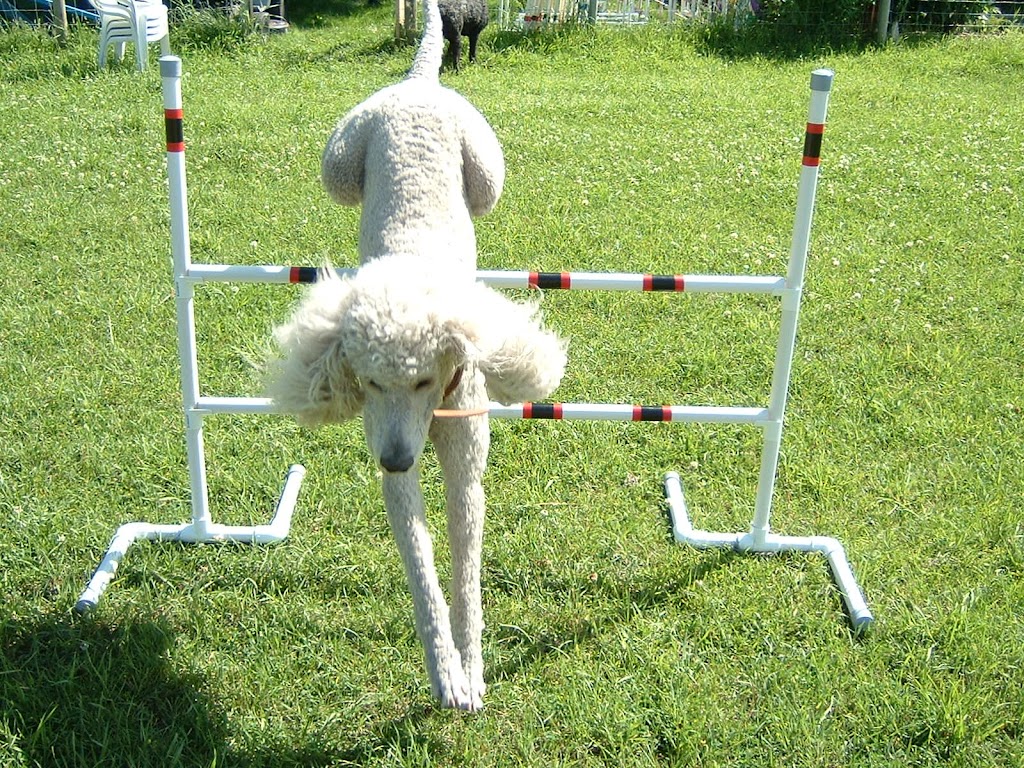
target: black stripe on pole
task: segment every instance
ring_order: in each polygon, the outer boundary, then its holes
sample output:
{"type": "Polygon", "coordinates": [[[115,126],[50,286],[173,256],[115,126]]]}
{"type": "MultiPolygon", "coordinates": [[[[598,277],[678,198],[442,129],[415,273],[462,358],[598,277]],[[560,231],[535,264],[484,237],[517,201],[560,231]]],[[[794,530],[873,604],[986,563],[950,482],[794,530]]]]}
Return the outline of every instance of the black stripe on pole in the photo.
{"type": "Polygon", "coordinates": [[[528,413],[524,411],[524,417],[532,419],[559,419],[561,416],[559,404],[553,403],[528,403],[528,413]]]}
{"type": "Polygon", "coordinates": [[[165,125],[167,148],[168,151],[172,151],[179,152],[184,150],[184,142],[183,113],[181,109],[165,109],[165,125]]]}
{"type": "Polygon", "coordinates": [[[803,153],[803,165],[818,165],[821,151],[824,126],[823,124],[808,123],[805,138],[803,153]]]}
{"type": "Polygon", "coordinates": [[[671,409],[663,406],[641,406],[634,407],[634,412],[633,421],[647,421],[651,422],[656,421],[671,421],[671,409]]]}
{"type": "Polygon", "coordinates": [[[570,279],[568,273],[538,272],[530,274],[530,283],[535,287],[541,289],[566,289],[570,287],[570,279]]]}
{"type": "Polygon", "coordinates": [[[673,292],[682,291],[684,282],[682,276],[676,275],[650,275],[645,281],[644,289],[650,291],[666,291],[673,292]]]}
{"type": "Polygon", "coordinates": [[[289,282],[294,283],[313,283],[317,281],[317,277],[318,269],[314,267],[293,267],[290,268],[289,282]]]}

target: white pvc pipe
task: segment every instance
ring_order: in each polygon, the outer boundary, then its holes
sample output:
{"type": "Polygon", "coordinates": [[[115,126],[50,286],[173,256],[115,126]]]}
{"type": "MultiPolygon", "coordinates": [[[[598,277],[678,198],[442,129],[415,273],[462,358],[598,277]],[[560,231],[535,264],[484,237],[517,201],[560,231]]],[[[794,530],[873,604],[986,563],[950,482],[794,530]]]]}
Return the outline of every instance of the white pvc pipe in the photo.
{"type": "Polygon", "coordinates": [[[180,373],[186,425],[186,445],[189,470],[193,525],[201,529],[210,523],[202,418],[194,409],[200,390],[199,384],[193,290],[187,278],[191,264],[187,201],[187,185],[185,164],[182,103],[180,82],[182,69],[180,58],[173,56],[165,56],[160,58],[160,67],[167,139],[167,163],[169,186],[170,223],[173,267],[176,292],[176,312],[180,373]]]}
{"type": "Polygon", "coordinates": [[[767,409],[739,407],[670,405],[666,406],[641,406],[629,404],[595,403],[536,403],[505,405],[490,403],[489,415],[495,418],[611,421],[664,421],[694,423],[717,423],[761,425],[769,415],[767,409]],[[640,408],[648,408],[652,411],[661,413],[644,418],[640,408]]]}
{"type": "MultiPolygon", "coordinates": [[[[487,412],[493,419],[551,419],[559,421],[662,421],[695,424],[746,424],[763,427],[768,421],[768,408],[733,408],[726,406],[658,406],[644,407],[629,403],[607,402],[519,402],[506,406],[499,402],[489,402],[487,412]],[[663,413],[659,418],[643,418],[638,410],[645,408],[663,413]],[[537,415],[543,409],[555,411],[557,415],[537,415]]],[[[203,396],[196,404],[195,414],[205,416],[216,414],[250,415],[279,413],[270,397],[215,397],[203,396]]]]}
{"type": "Polygon", "coordinates": [[[233,414],[240,415],[263,414],[271,414],[279,412],[270,398],[252,397],[215,397],[205,396],[200,398],[196,404],[196,411],[206,414],[233,414]]]}
{"type": "Polygon", "coordinates": [[[738,543],[743,534],[711,532],[694,529],[689,520],[685,497],[679,475],[675,472],[670,472],[665,475],[664,483],[666,498],[673,527],[673,535],[677,542],[702,549],[709,548],[738,548],[738,543]]]}
{"type": "MultiPolygon", "coordinates": [[[[184,276],[191,265],[188,216],[186,194],[186,174],[183,139],[182,135],[168,135],[167,158],[171,220],[170,225],[175,277],[184,276]]],[[[160,58],[163,104],[168,132],[181,128],[182,97],[180,84],[182,68],[180,58],[173,56],[165,56],[160,58]],[[174,125],[170,120],[178,120],[174,125]]]]}
{"type": "MultiPolygon", "coordinates": [[[[666,474],[665,488],[676,540],[697,547],[729,547],[743,552],[812,551],[826,554],[857,631],[868,626],[872,619],[839,542],[827,537],[789,537],[770,534],[768,525],[781,439],[782,424],[790,376],[817,179],[817,158],[832,79],[830,70],[816,70],[811,79],[812,98],[787,277],[721,275],[658,275],[618,272],[582,272],[478,271],[477,278],[493,287],[621,291],[708,292],[769,294],[782,298],[782,317],[768,408],[704,406],[643,406],[603,403],[489,404],[489,414],[494,417],[618,421],[659,421],[748,424],[763,427],[765,435],[754,516],[749,534],[696,531],[690,523],[679,474],[666,474]]],[[[172,252],[177,295],[179,346],[193,512],[193,523],[180,525],[125,524],[117,531],[104,558],[76,607],[82,612],[95,606],[128,548],[139,538],[200,542],[233,540],[254,543],[279,541],[287,536],[304,470],[299,464],[290,469],[273,520],[265,526],[225,526],[210,522],[202,431],[203,418],[212,413],[267,414],[277,410],[267,397],[200,397],[192,285],[197,282],[295,283],[312,281],[316,274],[307,267],[192,264],[189,249],[187,203],[180,88],[181,62],[174,56],[161,58],[165,114],[167,120],[172,252]]],[[[338,274],[351,275],[354,269],[338,269],[338,274]]]]}
{"type": "MultiPolygon", "coordinates": [[[[477,270],[477,279],[492,287],[511,289],[535,289],[538,276],[558,276],[565,285],[558,286],[570,290],[619,291],[650,291],[649,283],[654,276],[642,273],[608,272],[579,272],[541,273],[522,270],[477,270]]],[[[782,295],[786,287],[786,279],[779,276],[723,275],[669,275],[657,277],[664,279],[674,278],[680,288],[664,292],[707,293],[732,293],[782,295]]],[[[297,282],[294,278],[295,267],[271,265],[232,265],[196,264],[189,267],[186,277],[191,282],[222,282],[284,284],[297,282]]],[[[351,276],[357,271],[353,268],[335,269],[340,276],[351,276]]]]}
{"type": "MultiPolygon", "coordinates": [[[[664,406],[642,406],[631,404],[601,403],[521,403],[508,405],[492,402],[487,409],[491,418],[615,421],[658,421],[686,423],[718,423],[763,426],[768,421],[768,410],[764,408],[746,407],[672,405],[664,406]],[[640,409],[649,409],[661,414],[645,417],[640,409]],[[549,415],[538,415],[542,410],[555,412],[549,415]]],[[[217,414],[271,414],[279,412],[271,399],[256,397],[216,397],[204,396],[196,403],[196,413],[204,415],[217,414]]]]}
{"type": "Polygon", "coordinates": [[[188,278],[198,282],[224,282],[247,283],[285,284],[291,283],[291,268],[286,266],[258,266],[234,265],[194,264],[189,271],[188,278]]]}
{"type": "Polygon", "coordinates": [[[794,355],[800,304],[815,203],[821,142],[834,73],[826,68],[812,72],[810,84],[811,94],[803,157],[797,195],[797,203],[786,280],[786,291],[782,300],[782,316],[773,369],[769,406],[771,425],[766,428],[751,535],[762,538],[769,532],[771,508],[781,446],[781,435],[794,355]]]}
{"type": "Polygon", "coordinates": [[[868,608],[851,569],[843,547],[837,539],[823,536],[810,536],[804,537],[770,534],[762,540],[758,541],[751,535],[741,537],[737,547],[740,551],[763,553],[801,552],[822,554],[826,556],[834,581],[842,596],[854,629],[859,632],[868,628],[873,621],[873,616],[868,608]]]}
{"type": "Polygon", "coordinates": [[[212,523],[209,510],[203,435],[203,416],[212,410],[203,408],[199,385],[193,295],[189,274],[192,267],[189,242],[181,92],[181,62],[176,56],[164,56],[160,61],[166,127],[172,261],[176,290],[177,330],[191,496],[192,522],[187,524],[168,525],[137,522],[122,525],[116,532],[102,561],[76,604],[76,610],[84,612],[94,608],[113,577],[128,548],[138,539],[198,542],[235,541],[266,543],[279,541],[287,536],[305,469],[300,464],[290,467],[273,518],[269,524],[253,526],[228,526],[212,523]]]}
{"type": "Polygon", "coordinates": [[[785,278],[772,276],[726,275],[654,275],[642,273],[608,272],[573,272],[541,273],[522,270],[478,270],[477,279],[493,287],[510,289],[535,288],[540,280],[540,287],[545,288],[544,279],[555,282],[550,288],[572,290],[625,291],[651,291],[650,283],[652,279],[674,279],[678,287],[674,289],[652,289],[668,292],[702,293],[706,292],[727,293],[752,293],[777,295],[785,286],[785,278]]]}
{"type": "Polygon", "coordinates": [[[248,526],[230,526],[211,523],[199,526],[194,522],[186,524],[155,524],[140,522],[127,523],[118,528],[99,566],[76,603],[75,610],[80,613],[86,613],[96,607],[102,595],[113,579],[121,561],[132,544],[138,540],[187,542],[192,543],[211,543],[232,541],[255,544],[266,544],[280,542],[288,536],[291,522],[302,480],[305,474],[305,468],[296,464],[289,468],[273,518],[269,524],[248,526]]]}
{"type": "Polygon", "coordinates": [[[874,620],[852,571],[841,543],[834,538],[822,536],[797,537],[772,534],[757,536],[751,534],[716,532],[694,529],[689,519],[685,496],[679,474],[675,472],[668,472],[664,479],[665,495],[673,527],[673,536],[677,542],[700,549],[726,548],[741,552],[769,554],[788,552],[802,552],[825,554],[834,581],[843,599],[853,628],[856,633],[866,631],[874,620]]]}
{"type": "Polygon", "coordinates": [[[746,552],[770,553],[783,552],[816,552],[826,556],[835,582],[843,597],[854,631],[862,632],[872,624],[873,620],[840,542],[834,538],[821,536],[800,537],[775,535],[769,532],[769,521],[780,450],[784,415],[789,387],[799,313],[817,185],[819,156],[833,74],[830,70],[816,70],[811,77],[811,98],[788,269],[782,299],[782,318],[774,363],[768,415],[761,424],[764,428],[764,441],[753,520],[748,534],[733,534],[695,530],[689,520],[682,484],[678,473],[670,472],[665,477],[665,492],[676,541],[699,548],[726,547],[746,552]]]}

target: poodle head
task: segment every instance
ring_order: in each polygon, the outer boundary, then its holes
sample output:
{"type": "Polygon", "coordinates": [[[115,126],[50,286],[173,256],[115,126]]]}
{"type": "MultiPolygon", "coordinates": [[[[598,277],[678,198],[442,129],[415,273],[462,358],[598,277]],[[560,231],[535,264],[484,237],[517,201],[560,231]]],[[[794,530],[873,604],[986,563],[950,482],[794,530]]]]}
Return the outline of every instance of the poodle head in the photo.
{"type": "MultiPolygon", "coordinates": [[[[417,261],[392,256],[363,265],[353,277],[341,279],[328,269],[306,296],[290,321],[275,332],[284,356],[274,367],[270,390],[280,410],[294,414],[301,423],[312,426],[353,417],[362,411],[367,442],[375,461],[387,472],[404,472],[414,467],[425,444],[434,410],[457,391],[461,370],[473,365],[484,374],[488,395],[504,402],[546,397],[559,382],[565,365],[564,344],[541,327],[533,307],[516,303],[470,279],[451,279],[430,273],[417,261]]],[[[487,404],[459,402],[461,407],[479,407],[487,404]]]]}

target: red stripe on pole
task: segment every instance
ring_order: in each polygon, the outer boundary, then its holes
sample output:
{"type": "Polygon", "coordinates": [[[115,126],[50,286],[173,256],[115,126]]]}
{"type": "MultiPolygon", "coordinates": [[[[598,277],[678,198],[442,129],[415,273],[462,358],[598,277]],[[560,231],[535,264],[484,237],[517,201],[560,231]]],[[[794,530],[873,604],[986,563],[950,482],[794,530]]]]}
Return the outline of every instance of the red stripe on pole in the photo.
{"type": "Polygon", "coordinates": [[[824,124],[820,123],[807,123],[803,153],[803,165],[810,167],[818,166],[820,162],[820,157],[824,128],[824,124]]]}
{"type": "Polygon", "coordinates": [[[523,419],[549,419],[560,420],[563,416],[561,403],[536,403],[528,402],[523,404],[522,415],[523,419]]]}
{"type": "Polygon", "coordinates": [[[655,421],[668,422],[672,421],[672,413],[671,406],[652,406],[634,405],[632,411],[632,421],[655,421]]]}
{"type": "Polygon", "coordinates": [[[529,288],[549,289],[553,290],[558,289],[569,289],[571,286],[571,275],[567,272],[530,272],[528,278],[528,284],[529,288]]]}
{"type": "Polygon", "coordinates": [[[643,290],[649,292],[658,291],[683,292],[685,287],[685,279],[683,275],[666,275],[644,274],[642,285],[643,290]]]}
{"type": "Polygon", "coordinates": [[[180,153],[184,151],[183,110],[180,108],[165,109],[165,120],[166,144],[168,152],[180,153]]]}

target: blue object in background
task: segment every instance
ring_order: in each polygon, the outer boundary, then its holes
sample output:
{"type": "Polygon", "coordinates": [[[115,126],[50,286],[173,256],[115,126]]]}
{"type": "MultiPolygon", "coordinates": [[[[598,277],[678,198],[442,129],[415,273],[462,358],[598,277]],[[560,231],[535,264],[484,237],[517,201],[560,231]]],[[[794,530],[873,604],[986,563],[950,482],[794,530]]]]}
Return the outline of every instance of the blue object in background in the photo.
{"type": "MultiPolygon", "coordinates": [[[[52,0],[0,0],[0,17],[9,20],[30,23],[43,21],[48,23],[52,18],[52,0]]],[[[95,10],[87,0],[66,0],[66,11],[69,18],[76,18],[98,23],[99,17],[95,10]]]]}

